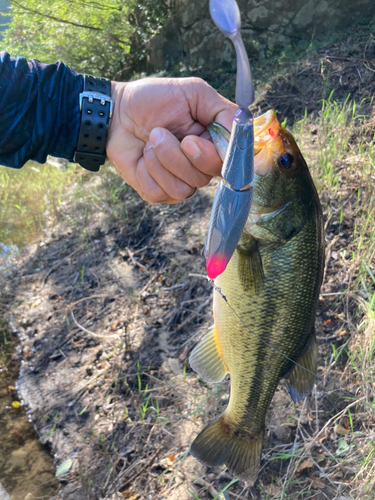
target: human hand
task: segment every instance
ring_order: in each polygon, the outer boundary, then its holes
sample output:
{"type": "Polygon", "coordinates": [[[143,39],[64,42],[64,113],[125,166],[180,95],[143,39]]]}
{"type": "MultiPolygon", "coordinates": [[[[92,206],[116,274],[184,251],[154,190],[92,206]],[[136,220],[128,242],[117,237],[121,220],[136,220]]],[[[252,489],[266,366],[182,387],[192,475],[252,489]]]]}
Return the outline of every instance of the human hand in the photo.
{"type": "Polygon", "coordinates": [[[189,197],[195,189],[205,186],[214,175],[220,175],[222,163],[213,144],[208,140],[209,136],[205,126],[212,121],[217,121],[230,130],[237,106],[219,95],[215,90],[202,80],[197,78],[148,78],[128,83],[112,82],[112,98],[114,102],[114,113],[111,121],[106,149],[108,158],[115,166],[120,176],[138,192],[144,200],[154,203],[176,203],[189,197]]]}

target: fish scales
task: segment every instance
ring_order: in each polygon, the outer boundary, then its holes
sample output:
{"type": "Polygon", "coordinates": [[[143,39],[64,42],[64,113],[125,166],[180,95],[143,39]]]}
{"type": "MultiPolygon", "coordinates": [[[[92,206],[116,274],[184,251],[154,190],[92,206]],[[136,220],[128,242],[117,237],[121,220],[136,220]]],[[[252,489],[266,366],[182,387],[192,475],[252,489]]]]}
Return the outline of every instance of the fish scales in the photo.
{"type": "Polygon", "coordinates": [[[259,161],[255,163],[254,197],[248,221],[238,246],[224,272],[216,278],[215,283],[229,303],[215,289],[213,309],[214,328],[207,338],[204,356],[198,344],[190,358],[192,367],[208,381],[217,382],[229,371],[231,387],[229,404],[224,413],[198,435],[191,448],[191,453],[207,465],[220,465],[225,463],[236,476],[253,483],[258,475],[267,410],[281,377],[288,377],[289,390],[294,400],[307,393],[314,383],[314,377],[293,364],[290,359],[297,361],[316,374],[316,343],[314,325],[317,304],[324,266],[323,226],[320,202],[307,167],[291,135],[279,125],[273,111],[258,119],[257,152],[259,161]],[[280,157],[286,153],[293,157],[293,164],[286,169],[280,168],[280,157]],[[209,368],[213,359],[216,367],[215,376],[209,368]],[[267,346],[264,342],[274,347],[279,353],[267,346]]]}

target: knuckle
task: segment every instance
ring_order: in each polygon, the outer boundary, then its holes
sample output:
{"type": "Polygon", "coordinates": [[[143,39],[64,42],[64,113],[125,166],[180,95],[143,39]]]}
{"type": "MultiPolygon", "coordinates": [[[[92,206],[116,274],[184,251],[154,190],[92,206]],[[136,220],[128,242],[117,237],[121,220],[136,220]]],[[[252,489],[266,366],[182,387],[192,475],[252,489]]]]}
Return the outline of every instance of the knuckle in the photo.
{"type": "Polygon", "coordinates": [[[153,188],[149,189],[147,193],[145,193],[146,198],[144,200],[154,204],[159,203],[166,203],[168,199],[165,193],[159,186],[155,186],[155,188],[153,188]]]}
{"type": "Polygon", "coordinates": [[[212,177],[207,175],[202,175],[198,177],[195,183],[195,186],[198,188],[202,188],[209,184],[210,180],[212,179],[212,177]]]}
{"type": "Polygon", "coordinates": [[[193,76],[191,77],[187,77],[185,81],[189,84],[200,85],[208,86],[208,84],[202,79],[198,77],[193,76]]]}
{"type": "Polygon", "coordinates": [[[178,200],[182,200],[189,196],[194,188],[186,184],[181,182],[176,186],[175,187],[173,194],[173,198],[178,200]]]}

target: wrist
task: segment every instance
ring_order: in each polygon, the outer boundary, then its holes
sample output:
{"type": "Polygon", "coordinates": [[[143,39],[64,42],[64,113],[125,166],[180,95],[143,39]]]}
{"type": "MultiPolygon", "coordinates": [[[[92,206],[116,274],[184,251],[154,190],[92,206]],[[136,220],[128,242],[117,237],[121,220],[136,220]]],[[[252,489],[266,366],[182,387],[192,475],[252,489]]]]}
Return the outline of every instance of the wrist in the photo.
{"type": "Polygon", "coordinates": [[[127,83],[111,81],[111,97],[113,104],[113,110],[112,117],[109,124],[107,143],[111,135],[113,130],[121,123],[120,113],[121,103],[123,99],[123,96],[127,83]]]}

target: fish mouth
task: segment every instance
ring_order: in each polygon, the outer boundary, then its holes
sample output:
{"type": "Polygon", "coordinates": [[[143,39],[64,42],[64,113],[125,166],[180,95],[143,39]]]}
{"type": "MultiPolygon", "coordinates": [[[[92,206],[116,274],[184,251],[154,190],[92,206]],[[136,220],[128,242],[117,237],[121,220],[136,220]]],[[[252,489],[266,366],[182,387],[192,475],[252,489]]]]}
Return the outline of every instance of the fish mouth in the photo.
{"type": "Polygon", "coordinates": [[[254,119],[254,154],[255,156],[261,152],[267,144],[278,136],[280,131],[280,126],[275,113],[273,110],[269,110],[264,114],[254,119]]]}
{"type": "Polygon", "coordinates": [[[282,130],[275,113],[273,110],[269,110],[264,114],[254,119],[254,172],[255,176],[266,177],[272,169],[274,161],[274,158],[279,156],[280,152],[282,130]]]}

